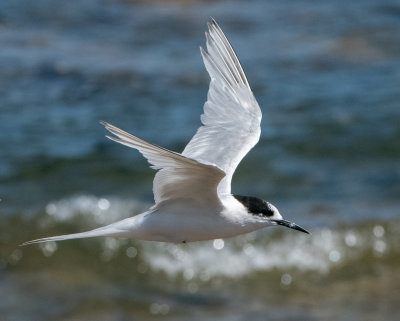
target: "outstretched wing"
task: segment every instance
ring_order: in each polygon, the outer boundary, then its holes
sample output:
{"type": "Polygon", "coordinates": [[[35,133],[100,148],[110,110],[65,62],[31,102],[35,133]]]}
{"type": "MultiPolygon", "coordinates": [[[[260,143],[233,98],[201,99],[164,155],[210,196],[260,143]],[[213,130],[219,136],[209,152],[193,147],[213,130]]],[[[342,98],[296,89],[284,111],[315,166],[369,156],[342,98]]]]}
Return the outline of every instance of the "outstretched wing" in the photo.
{"type": "Polygon", "coordinates": [[[153,168],[159,170],[155,176],[153,183],[153,191],[156,204],[173,199],[189,200],[193,202],[199,201],[199,203],[220,204],[217,192],[217,187],[220,181],[226,175],[223,171],[213,164],[201,163],[196,160],[183,156],[180,154],[152,144],[145,141],[118,128],[105,122],[100,123],[115,136],[106,136],[111,140],[136,149],[146,158],[153,168]]]}
{"type": "Polygon", "coordinates": [[[257,102],[252,92],[240,63],[231,45],[216,22],[212,20],[208,26],[209,30],[206,34],[207,44],[207,52],[201,47],[201,53],[207,70],[211,78],[207,101],[204,106],[204,114],[200,117],[203,124],[185,148],[181,155],[203,162],[214,164],[227,174],[218,187],[218,194],[231,194],[231,177],[242,159],[259,140],[261,130],[260,125],[262,114],[257,102]]]}

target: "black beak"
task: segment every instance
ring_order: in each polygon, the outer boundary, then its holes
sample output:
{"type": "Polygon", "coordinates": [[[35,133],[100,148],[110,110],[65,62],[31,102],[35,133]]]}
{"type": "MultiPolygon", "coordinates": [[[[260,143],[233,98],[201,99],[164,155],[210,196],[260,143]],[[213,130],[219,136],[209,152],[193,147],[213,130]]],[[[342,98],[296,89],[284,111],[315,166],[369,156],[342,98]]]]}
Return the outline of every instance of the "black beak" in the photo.
{"type": "Polygon", "coordinates": [[[312,234],[303,228],[292,222],[285,220],[272,219],[271,221],[275,222],[276,224],[280,225],[293,229],[309,234],[312,234]]]}

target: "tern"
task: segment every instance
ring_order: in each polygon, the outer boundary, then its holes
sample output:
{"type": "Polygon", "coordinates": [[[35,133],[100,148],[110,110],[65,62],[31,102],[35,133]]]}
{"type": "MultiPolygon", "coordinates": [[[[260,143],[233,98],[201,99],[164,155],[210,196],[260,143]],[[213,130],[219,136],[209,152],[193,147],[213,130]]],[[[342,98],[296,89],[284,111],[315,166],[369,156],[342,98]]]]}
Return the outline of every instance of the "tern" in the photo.
{"type": "Polygon", "coordinates": [[[310,234],[309,232],[294,223],[283,219],[277,208],[269,202],[255,197],[231,194],[231,182],[235,169],[243,158],[259,140],[261,130],[260,126],[262,114],[239,61],[232,47],[217,22],[213,19],[208,24],[206,35],[206,50],[200,47],[202,58],[211,79],[207,99],[201,119],[202,125],[181,153],[174,152],[145,141],[106,122],[100,122],[114,136],[105,136],[116,142],[138,150],[148,161],[153,169],[157,170],[153,183],[154,205],[145,212],[90,231],[72,234],[42,238],[24,243],[23,245],[36,243],[103,236],[133,238],[143,240],[177,243],[183,243],[231,237],[261,229],[266,227],[279,225],[310,234]]]}

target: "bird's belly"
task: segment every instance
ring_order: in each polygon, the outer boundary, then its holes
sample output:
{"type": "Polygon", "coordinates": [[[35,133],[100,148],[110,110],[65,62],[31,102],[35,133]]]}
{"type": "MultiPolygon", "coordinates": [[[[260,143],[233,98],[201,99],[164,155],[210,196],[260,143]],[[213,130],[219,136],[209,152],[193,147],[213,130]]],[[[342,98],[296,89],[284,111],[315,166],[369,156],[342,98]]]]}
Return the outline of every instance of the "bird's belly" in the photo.
{"type": "Polygon", "coordinates": [[[184,243],[222,238],[226,238],[249,232],[254,229],[249,230],[244,228],[239,224],[229,221],[217,214],[213,215],[208,214],[204,215],[200,213],[186,215],[185,213],[159,213],[155,212],[147,216],[143,222],[140,235],[136,235],[137,238],[154,241],[178,243],[184,243]]]}

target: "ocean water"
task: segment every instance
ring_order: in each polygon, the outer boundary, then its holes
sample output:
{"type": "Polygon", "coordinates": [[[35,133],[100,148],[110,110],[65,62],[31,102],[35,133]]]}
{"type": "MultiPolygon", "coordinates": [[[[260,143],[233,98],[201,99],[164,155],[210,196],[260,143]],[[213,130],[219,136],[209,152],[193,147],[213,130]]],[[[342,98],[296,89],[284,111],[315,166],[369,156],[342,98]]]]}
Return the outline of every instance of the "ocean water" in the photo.
{"type": "Polygon", "coordinates": [[[143,1],[77,0],[61,2],[46,0],[1,0],[0,8],[0,321],[51,320],[324,320],[400,320],[400,2],[387,0],[341,1],[143,1]],[[197,47],[205,43],[204,34],[210,15],[217,20],[234,46],[263,112],[261,140],[240,165],[233,179],[233,191],[238,194],[259,196],[276,205],[285,217],[312,231],[311,236],[279,228],[271,228],[230,239],[178,245],[109,238],[82,240],[18,247],[22,242],[41,237],[87,230],[139,213],[152,204],[152,181],[154,173],[139,153],[107,140],[99,120],[105,120],[149,141],[180,152],[198,128],[209,81],[197,47]]]}

